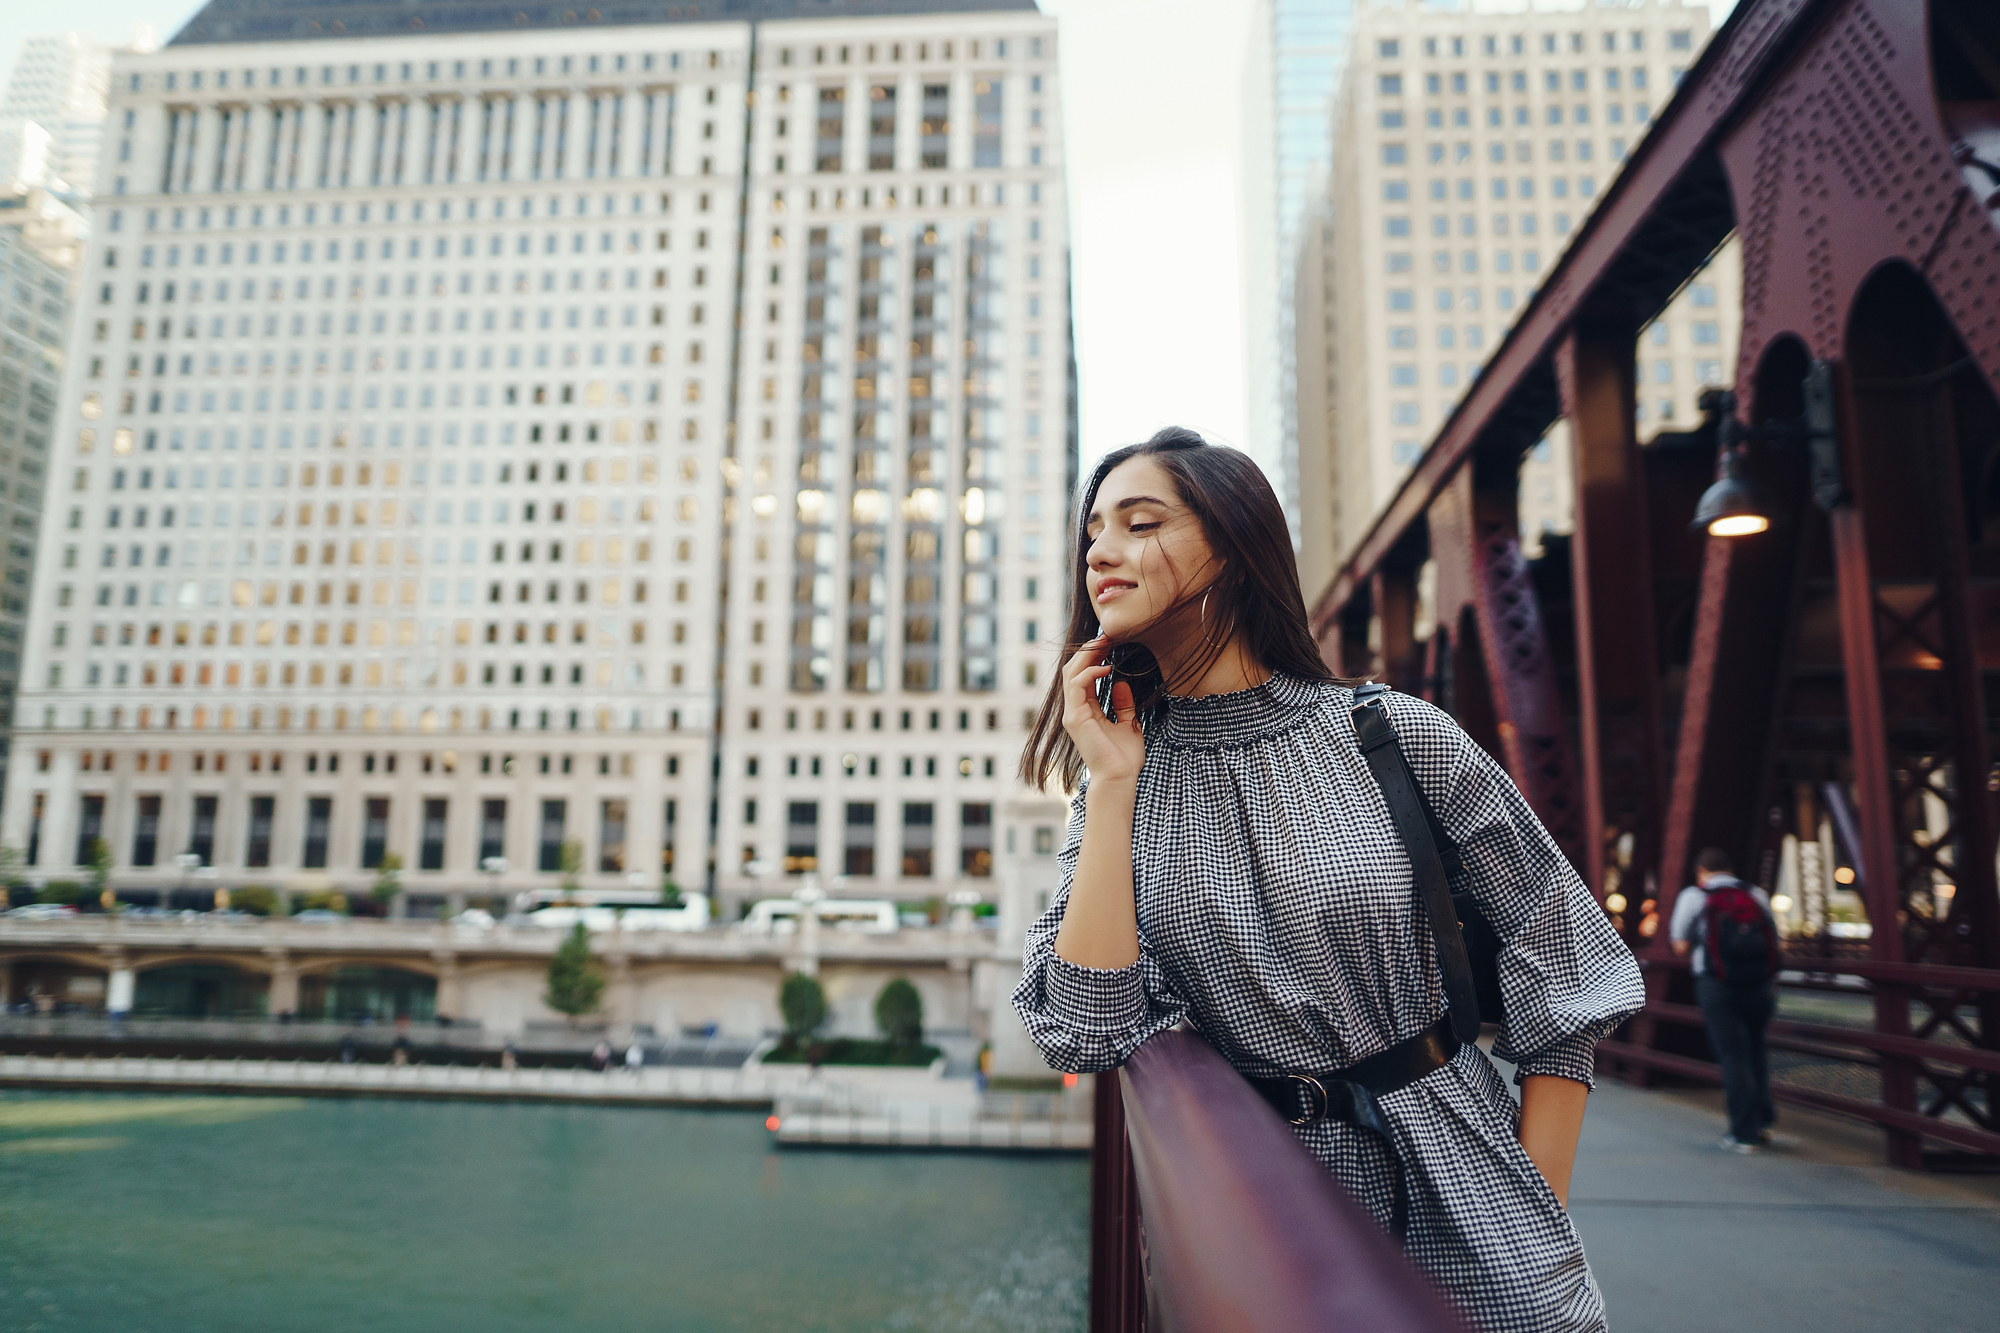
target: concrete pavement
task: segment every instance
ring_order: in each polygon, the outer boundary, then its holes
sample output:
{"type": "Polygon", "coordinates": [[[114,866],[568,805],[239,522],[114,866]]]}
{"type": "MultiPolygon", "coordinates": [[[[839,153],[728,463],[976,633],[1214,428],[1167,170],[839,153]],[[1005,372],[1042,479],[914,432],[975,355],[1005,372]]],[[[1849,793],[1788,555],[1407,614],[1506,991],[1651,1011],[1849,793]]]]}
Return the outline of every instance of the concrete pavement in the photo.
{"type": "Polygon", "coordinates": [[[1571,1211],[1607,1300],[1613,1333],[1876,1333],[1989,1333],[2000,1328],[2000,1177],[1920,1175],[1883,1166],[1880,1132],[1837,1118],[1782,1106],[1780,1129],[1802,1139],[1794,1152],[1740,1157],[1717,1148],[1724,1126],[1720,1090],[1640,1091],[1604,1078],[1592,1095],[1571,1194],[1571,1211]]]}

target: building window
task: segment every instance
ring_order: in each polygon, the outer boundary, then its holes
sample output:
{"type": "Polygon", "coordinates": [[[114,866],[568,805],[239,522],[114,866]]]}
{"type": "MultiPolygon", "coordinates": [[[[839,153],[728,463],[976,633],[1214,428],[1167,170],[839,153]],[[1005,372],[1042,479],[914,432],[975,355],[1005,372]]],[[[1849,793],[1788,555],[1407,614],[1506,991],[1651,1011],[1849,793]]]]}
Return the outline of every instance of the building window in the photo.
{"type": "Polygon", "coordinates": [[[993,850],[992,807],[990,803],[966,803],[961,806],[960,856],[962,874],[971,877],[988,877],[992,874],[993,850]]]}
{"type": "Polygon", "coordinates": [[[902,875],[906,878],[930,878],[933,874],[934,814],[935,806],[931,803],[904,803],[902,821],[902,875]]]}
{"type": "Polygon", "coordinates": [[[817,870],[818,806],[817,802],[789,802],[787,813],[786,842],[784,870],[787,875],[803,875],[817,870]]]}
{"type": "Polygon", "coordinates": [[[670,876],[674,868],[675,852],[675,838],[677,818],[677,800],[670,799],[665,802],[664,825],[661,859],[663,873],[670,876]]]}
{"type": "Polygon", "coordinates": [[[245,866],[251,868],[264,868],[270,866],[275,803],[273,796],[253,796],[250,801],[250,809],[245,851],[245,866]]]}
{"type": "Polygon", "coordinates": [[[363,869],[378,869],[382,864],[387,850],[390,804],[389,798],[374,797],[365,799],[364,820],[360,864],[363,869]]]}
{"type": "Polygon", "coordinates": [[[326,869],[330,836],[332,801],[330,797],[314,797],[308,799],[301,864],[306,869],[326,869]]]}
{"type": "Polygon", "coordinates": [[[626,868],[627,801],[620,799],[608,799],[600,802],[600,821],[598,869],[600,873],[622,873],[626,868]]]}
{"type": "Polygon", "coordinates": [[[92,863],[96,843],[102,836],[105,796],[97,794],[88,794],[81,797],[78,834],[74,864],[86,867],[92,863]]]}
{"type": "Polygon", "coordinates": [[[846,804],[843,846],[843,874],[872,877],[875,873],[875,840],[876,806],[871,802],[851,802],[846,804]]]}
{"type": "Polygon", "coordinates": [[[189,853],[199,857],[199,865],[213,865],[214,842],[218,803],[218,797],[211,795],[201,795],[194,798],[191,829],[188,848],[189,853]]]}
{"type": "Polygon", "coordinates": [[[982,79],[975,82],[974,168],[999,168],[1002,158],[1002,139],[1003,82],[996,79],[982,79]]]}
{"type": "Polygon", "coordinates": [[[489,859],[504,858],[506,813],[507,805],[505,799],[487,799],[482,802],[479,854],[482,870],[489,859]]]}
{"type": "Polygon", "coordinates": [[[428,798],[424,800],[422,831],[418,869],[428,871],[444,870],[445,865],[445,844],[448,804],[445,798],[428,798]]]}
{"type": "Polygon", "coordinates": [[[842,148],[844,132],[844,87],[819,88],[815,156],[815,170],[822,173],[836,173],[842,170],[842,148]]]}
{"type": "Polygon", "coordinates": [[[134,867],[149,867],[157,864],[159,823],[161,797],[157,795],[142,795],[136,799],[136,814],[132,844],[131,863],[134,867]]]}
{"type": "Polygon", "coordinates": [[[562,800],[542,800],[537,869],[546,872],[559,872],[562,868],[562,850],[566,818],[566,802],[562,800]]]}

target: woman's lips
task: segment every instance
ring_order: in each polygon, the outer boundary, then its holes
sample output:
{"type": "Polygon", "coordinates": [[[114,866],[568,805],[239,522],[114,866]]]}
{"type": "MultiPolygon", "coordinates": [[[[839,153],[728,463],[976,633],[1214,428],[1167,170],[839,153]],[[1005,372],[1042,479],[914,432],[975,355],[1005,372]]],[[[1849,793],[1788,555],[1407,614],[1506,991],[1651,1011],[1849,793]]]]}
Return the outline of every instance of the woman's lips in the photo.
{"type": "Polygon", "coordinates": [[[1130,582],[1109,580],[1100,585],[1095,600],[1100,604],[1120,594],[1135,590],[1136,585],[1130,582]]]}

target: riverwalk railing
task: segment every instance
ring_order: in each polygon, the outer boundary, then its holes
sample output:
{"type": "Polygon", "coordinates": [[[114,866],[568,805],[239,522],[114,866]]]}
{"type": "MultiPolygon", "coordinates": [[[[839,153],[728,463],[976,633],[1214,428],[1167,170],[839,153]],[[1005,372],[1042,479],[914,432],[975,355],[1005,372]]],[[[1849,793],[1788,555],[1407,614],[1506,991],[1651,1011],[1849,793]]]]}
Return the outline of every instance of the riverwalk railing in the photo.
{"type": "Polygon", "coordinates": [[[1176,1030],[1155,1037],[1136,1050],[1116,1081],[1100,1077],[1093,1167],[1091,1333],[1269,1333],[1462,1333],[1465,1325],[1366,1212],[1355,1203],[1254,1090],[1200,1036],[1176,1030]]]}
{"type": "MultiPolygon", "coordinates": [[[[1924,1153],[1925,1165],[1989,1169],[2000,1157],[2000,1112],[1992,1091],[2000,1085],[2000,1050],[1973,1044],[1974,1035],[1992,1026],[1955,1021],[1958,1008],[2000,1005],[2000,971],[1788,954],[1777,984],[1786,990],[1843,992],[1907,1010],[1920,991],[1931,1015],[1906,1035],[1877,1029],[1776,1018],[1768,1025],[1767,1046],[1805,1058],[1788,1069],[1773,1065],[1772,1099],[1875,1124],[1894,1133],[1950,1145],[1955,1153],[1924,1153]],[[1906,1095],[1893,1099],[1886,1094],[1899,1084],[1906,1095]],[[1837,1075],[1814,1080],[1816,1068],[1837,1075]]],[[[1694,1043],[1656,1038],[1655,1027],[1701,1030],[1704,1021],[1698,1006],[1665,1000],[1665,979],[1688,968],[1687,958],[1643,955],[1639,961],[1654,981],[1651,998],[1622,1038],[1598,1043],[1599,1067],[1642,1083],[1649,1072],[1719,1085],[1720,1066],[1693,1053],[1694,1043]]]]}

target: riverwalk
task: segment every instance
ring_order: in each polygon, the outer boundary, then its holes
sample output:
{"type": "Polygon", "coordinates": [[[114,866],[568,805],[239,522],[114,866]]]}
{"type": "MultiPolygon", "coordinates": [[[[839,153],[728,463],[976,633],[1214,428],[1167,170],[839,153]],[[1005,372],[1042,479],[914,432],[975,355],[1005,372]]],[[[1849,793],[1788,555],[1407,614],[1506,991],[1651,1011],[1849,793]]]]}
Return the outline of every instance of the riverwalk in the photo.
{"type": "Polygon", "coordinates": [[[1616,1333],[1787,1333],[1877,1333],[1885,1329],[1969,1331],[1999,1328],[1994,1275],[2000,1268],[2000,1177],[1913,1173],[1883,1165],[1880,1131],[1829,1115],[1784,1106],[1779,1128],[1801,1140],[1796,1150],[1741,1157],[1717,1148],[1724,1125],[1720,1090],[1643,1091],[1603,1078],[1589,1101],[1569,1207],[1601,1286],[1616,1333]]]}
{"type": "Polygon", "coordinates": [[[1088,1081],[1068,1094],[982,1093],[970,1079],[942,1079],[936,1069],[907,1069],[748,1064],[733,1069],[650,1065],[593,1070],[262,1059],[0,1055],[0,1086],[79,1091],[168,1091],[265,1095],[548,1102],[603,1105],[707,1107],[770,1110],[768,1125],[780,1145],[1087,1152],[1092,1144],[1088,1081]]]}

